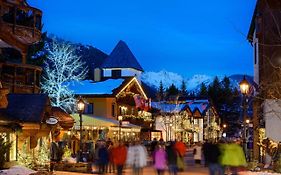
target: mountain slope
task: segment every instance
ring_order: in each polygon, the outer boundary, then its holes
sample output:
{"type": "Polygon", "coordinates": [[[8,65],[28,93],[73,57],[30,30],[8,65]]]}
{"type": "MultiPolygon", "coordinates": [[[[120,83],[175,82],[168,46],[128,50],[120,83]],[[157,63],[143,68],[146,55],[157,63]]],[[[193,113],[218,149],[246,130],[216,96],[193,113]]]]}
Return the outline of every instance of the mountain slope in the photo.
{"type": "MultiPolygon", "coordinates": [[[[210,76],[206,75],[193,75],[193,76],[189,78],[185,78],[182,76],[176,73],[163,70],[162,71],[156,72],[144,72],[141,77],[142,81],[146,83],[147,85],[152,87],[158,89],[160,84],[160,81],[162,81],[163,85],[164,88],[168,88],[171,84],[173,84],[178,88],[180,88],[183,80],[185,81],[187,88],[188,91],[191,91],[198,92],[202,83],[203,83],[207,86],[211,83],[212,83],[215,77],[210,76]]],[[[238,74],[233,75],[229,76],[231,84],[232,87],[240,89],[239,88],[239,83],[243,78],[244,75],[238,74]]],[[[250,84],[254,84],[253,79],[253,77],[247,75],[246,78],[249,82],[250,84]]],[[[223,76],[219,76],[219,80],[223,80],[223,76]]]]}

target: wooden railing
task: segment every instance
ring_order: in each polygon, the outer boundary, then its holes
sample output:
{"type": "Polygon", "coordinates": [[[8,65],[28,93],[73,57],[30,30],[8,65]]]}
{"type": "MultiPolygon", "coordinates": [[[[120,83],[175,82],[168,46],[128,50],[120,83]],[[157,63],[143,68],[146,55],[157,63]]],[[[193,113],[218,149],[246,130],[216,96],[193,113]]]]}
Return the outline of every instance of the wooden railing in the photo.
{"type": "MultiPolygon", "coordinates": [[[[2,27],[6,25],[10,28],[14,35],[15,34],[21,34],[17,31],[22,30],[26,30],[26,31],[31,33],[32,37],[36,37],[41,34],[42,24],[42,20],[41,22],[42,16],[42,12],[38,9],[32,7],[14,4],[6,2],[1,1],[0,4],[0,28],[2,25],[2,27]]],[[[29,35],[28,33],[28,37],[30,37],[29,35]]]]}
{"type": "Polygon", "coordinates": [[[7,63],[0,63],[0,78],[2,85],[4,88],[8,88],[10,91],[10,93],[39,93],[40,91],[40,77],[42,70],[42,68],[37,66],[23,64],[7,63]]]}

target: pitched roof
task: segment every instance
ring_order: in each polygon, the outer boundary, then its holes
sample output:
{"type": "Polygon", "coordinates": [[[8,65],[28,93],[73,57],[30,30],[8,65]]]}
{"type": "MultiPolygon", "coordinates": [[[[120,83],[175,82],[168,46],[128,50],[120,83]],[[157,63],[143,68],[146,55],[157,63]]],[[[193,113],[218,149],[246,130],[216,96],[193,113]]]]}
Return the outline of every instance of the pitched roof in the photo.
{"type": "Polygon", "coordinates": [[[103,64],[102,63],[101,68],[131,68],[136,69],[140,71],[144,71],[143,69],[127,45],[124,41],[120,40],[111,53],[105,60],[103,64]]]}
{"type": "Polygon", "coordinates": [[[253,35],[255,28],[255,20],[258,8],[258,6],[260,2],[260,0],[257,0],[255,8],[253,14],[250,25],[249,30],[247,36],[248,41],[251,42],[253,41],[253,35]]]}
{"type": "Polygon", "coordinates": [[[43,120],[45,108],[48,105],[49,101],[47,94],[8,94],[8,105],[6,110],[5,111],[6,115],[12,120],[16,120],[20,122],[40,122],[43,120]]]}
{"type": "Polygon", "coordinates": [[[203,100],[186,100],[185,103],[178,104],[174,104],[159,102],[152,102],[151,105],[153,108],[158,109],[162,112],[169,113],[175,113],[183,111],[189,108],[190,112],[195,113],[197,110],[200,114],[204,115],[205,113],[211,106],[210,102],[206,99],[201,99],[203,100]]]}
{"type": "Polygon", "coordinates": [[[69,89],[73,91],[75,93],[73,94],[84,95],[113,95],[114,93],[114,89],[115,89],[121,86],[125,80],[123,79],[109,79],[104,81],[98,82],[94,82],[87,80],[82,81],[78,82],[77,81],[69,82],[68,82],[69,84],[67,85],[69,89]]]}

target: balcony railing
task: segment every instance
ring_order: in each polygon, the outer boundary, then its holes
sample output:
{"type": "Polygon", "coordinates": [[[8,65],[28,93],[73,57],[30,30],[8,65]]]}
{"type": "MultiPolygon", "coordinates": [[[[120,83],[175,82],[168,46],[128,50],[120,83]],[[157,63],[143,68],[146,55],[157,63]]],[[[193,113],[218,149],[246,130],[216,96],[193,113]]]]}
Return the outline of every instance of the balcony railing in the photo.
{"type": "Polygon", "coordinates": [[[8,26],[14,34],[19,35],[23,35],[23,37],[31,37],[29,36],[31,35],[26,33],[30,32],[32,37],[36,37],[40,36],[42,27],[42,20],[41,22],[42,16],[42,12],[38,9],[32,7],[5,2],[0,1],[0,28],[4,26],[8,26]],[[19,30],[24,30],[29,31],[24,34],[25,33],[20,33],[19,30]]]}
{"type": "Polygon", "coordinates": [[[9,89],[10,93],[39,93],[40,91],[40,77],[42,70],[42,68],[37,66],[23,64],[7,63],[0,63],[0,79],[3,87],[9,89]]]}

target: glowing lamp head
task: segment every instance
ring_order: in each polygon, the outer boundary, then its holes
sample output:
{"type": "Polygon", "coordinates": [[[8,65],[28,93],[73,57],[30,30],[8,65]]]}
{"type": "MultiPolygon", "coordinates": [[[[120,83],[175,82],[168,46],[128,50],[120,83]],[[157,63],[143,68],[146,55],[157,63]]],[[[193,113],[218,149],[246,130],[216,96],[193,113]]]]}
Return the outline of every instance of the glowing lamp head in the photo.
{"type": "Polygon", "coordinates": [[[118,116],[118,120],[121,121],[123,120],[123,116],[118,116]]]}
{"type": "Polygon", "coordinates": [[[80,98],[77,103],[77,109],[79,113],[82,113],[84,111],[85,107],[85,103],[82,98],[80,98]]]}
{"type": "Polygon", "coordinates": [[[223,124],[223,128],[226,128],[228,126],[225,124],[223,124]]]}
{"type": "Polygon", "coordinates": [[[248,119],[247,118],[245,122],[248,124],[250,123],[250,120],[248,119]]]}
{"type": "Polygon", "coordinates": [[[243,79],[239,84],[241,93],[245,95],[248,93],[250,85],[248,81],[246,80],[245,75],[243,79]]]}

